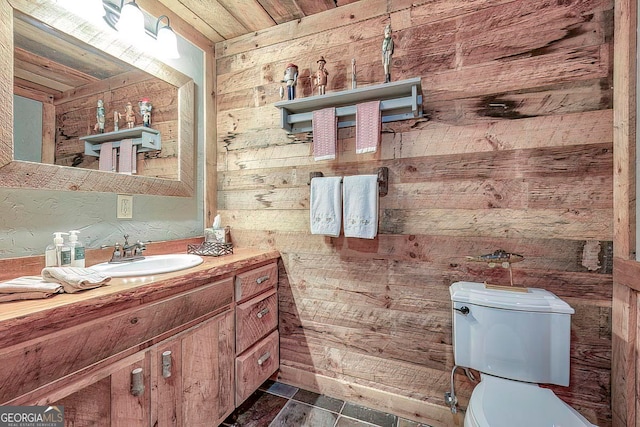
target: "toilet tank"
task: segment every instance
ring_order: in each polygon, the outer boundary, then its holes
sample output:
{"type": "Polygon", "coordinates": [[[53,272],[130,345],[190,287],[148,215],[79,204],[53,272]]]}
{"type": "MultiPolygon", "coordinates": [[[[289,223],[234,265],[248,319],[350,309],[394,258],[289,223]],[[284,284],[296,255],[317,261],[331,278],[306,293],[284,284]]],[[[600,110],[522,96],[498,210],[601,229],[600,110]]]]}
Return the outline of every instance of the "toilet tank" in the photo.
{"type": "Polygon", "coordinates": [[[484,283],[456,282],[449,287],[453,306],[453,336],[454,358],[456,365],[475,369],[481,372],[509,379],[537,383],[545,383],[569,386],[570,338],[571,315],[575,312],[568,304],[552,293],[542,289],[528,288],[487,287],[484,283]]]}

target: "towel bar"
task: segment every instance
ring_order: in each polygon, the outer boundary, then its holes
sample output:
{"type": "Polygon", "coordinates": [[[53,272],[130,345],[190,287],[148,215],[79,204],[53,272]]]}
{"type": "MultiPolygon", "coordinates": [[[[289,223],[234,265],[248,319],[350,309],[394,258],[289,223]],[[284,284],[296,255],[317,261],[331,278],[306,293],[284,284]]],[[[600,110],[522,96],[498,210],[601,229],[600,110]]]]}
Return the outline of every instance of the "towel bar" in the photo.
{"type": "MultiPolygon", "coordinates": [[[[379,196],[381,197],[386,196],[388,192],[389,172],[388,167],[381,167],[376,170],[378,177],[377,179],[379,187],[379,196]]],[[[309,180],[307,184],[310,185],[313,178],[318,177],[322,177],[324,176],[323,172],[315,171],[317,172],[309,172],[309,180]]]]}

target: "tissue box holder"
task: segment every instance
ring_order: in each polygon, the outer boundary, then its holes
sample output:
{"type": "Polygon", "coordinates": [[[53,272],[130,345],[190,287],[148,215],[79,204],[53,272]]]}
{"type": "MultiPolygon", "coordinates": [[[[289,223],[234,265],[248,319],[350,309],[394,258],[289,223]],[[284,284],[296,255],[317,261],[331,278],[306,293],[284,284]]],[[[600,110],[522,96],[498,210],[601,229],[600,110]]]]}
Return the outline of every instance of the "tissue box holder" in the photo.
{"type": "Polygon", "coordinates": [[[191,244],[187,245],[187,253],[192,254],[203,256],[220,256],[229,254],[233,254],[233,243],[207,242],[203,242],[202,244],[196,245],[191,244]]]}

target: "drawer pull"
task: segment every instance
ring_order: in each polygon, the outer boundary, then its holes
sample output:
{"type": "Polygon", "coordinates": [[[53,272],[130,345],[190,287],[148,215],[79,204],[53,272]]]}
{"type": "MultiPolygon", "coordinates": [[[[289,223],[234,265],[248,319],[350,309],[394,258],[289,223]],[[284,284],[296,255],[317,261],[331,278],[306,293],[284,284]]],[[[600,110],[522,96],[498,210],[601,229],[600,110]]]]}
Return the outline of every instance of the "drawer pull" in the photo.
{"type": "Polygon", "coordinates": [[[268,314],[270,310],[268,309],[270,308],[264,308],[257,313],[257,318],[261,318],[268,314]]]}
{"type": "Polygon", "coordinates": [[[263,276],[256,279],[256,283],[258,284],[262,284],[264,282],[268,281],[270,277],[269,275],[265,275],[267,276],[263,276]]]}
{"type": "Polygon", "coordinates": [[[162,353],[162,377],[167,378],[171,377],[172,360],[171,355],[171,351],[166,351],[162,353]]]}
{"type": "Polygon", "coordinates": [[[144,390],[144,386],[143,369],[141,368],[137,368],[131,371],[131,394],[134,396],[139,396],[143,394],[144,390]]]}
{"type": "Polygon", "coordinates": [[[258,365],[262,366],[270,357],[270,352],[267,351],[265,354],[260,357],[257,361],[258,365]]]}

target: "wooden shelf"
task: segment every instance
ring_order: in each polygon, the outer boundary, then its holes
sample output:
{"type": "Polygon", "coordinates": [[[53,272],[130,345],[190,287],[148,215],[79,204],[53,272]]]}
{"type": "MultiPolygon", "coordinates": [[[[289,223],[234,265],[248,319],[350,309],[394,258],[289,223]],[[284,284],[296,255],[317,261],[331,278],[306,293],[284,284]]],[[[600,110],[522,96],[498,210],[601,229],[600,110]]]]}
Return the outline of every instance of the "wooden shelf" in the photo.
{"type": "Polygon", "coordinates": [[[421,78],[414,78],[405,80],[369,86],[338,92],[287,101],[278,102],[273,105],[281,109],[281,127],[291,133],[307,132],[312,131],[312,123],[313,111],[335,106],[339,128],[354,126],[355,122],[356,104],[374,100],[381,100],[381,119],[383,123],[394,121],[412,119],[422,117],[422,101],[421,78]]]}
{"type": "Polygon", "coordinates": [[[121,140],[128,139],[133,139],[133,144],[137,146],[137,152],[141,152],[156,151],[161,149],[161,134],[159,130],[153,129],[148,127],[140,126],[140,127],[121,129],[121,130],[81,137],[79,139],[85,141],[85,155],[89,155],[99,157],[100,155],[101,144],[105,142],[113,142],[113,148],[119,148],[121,140]]]}

